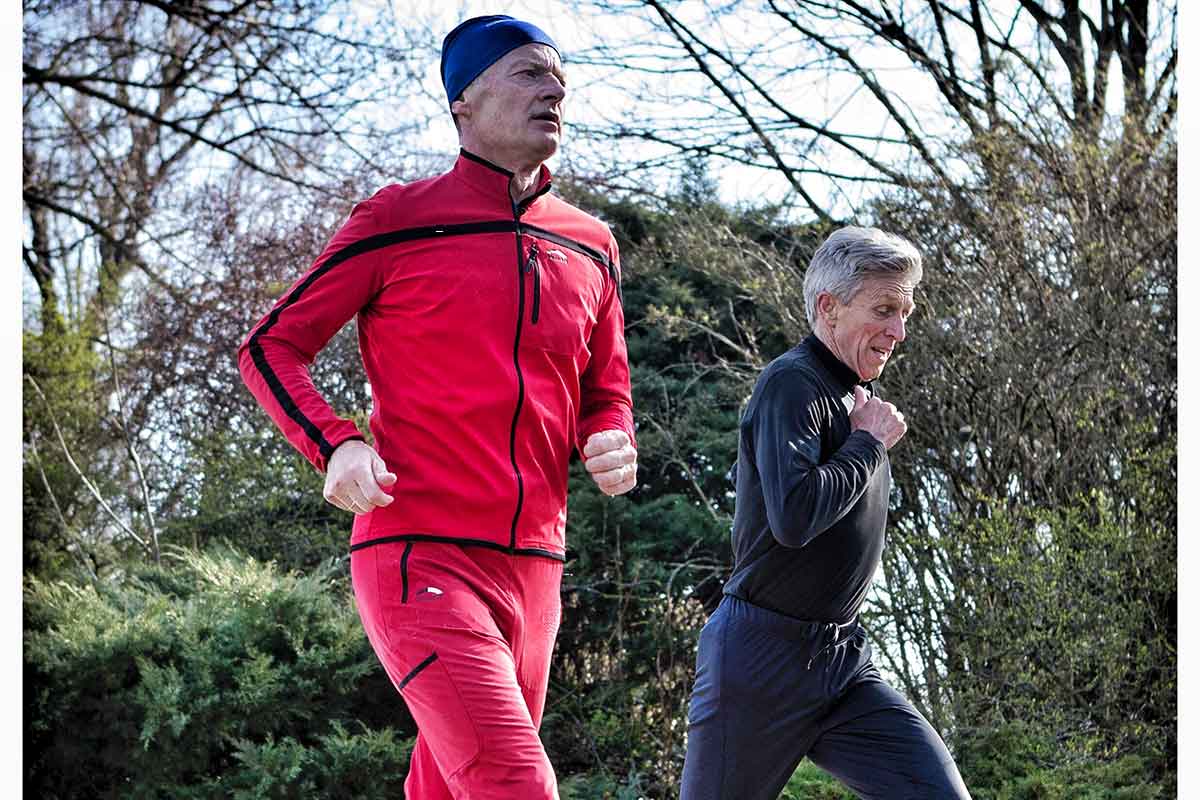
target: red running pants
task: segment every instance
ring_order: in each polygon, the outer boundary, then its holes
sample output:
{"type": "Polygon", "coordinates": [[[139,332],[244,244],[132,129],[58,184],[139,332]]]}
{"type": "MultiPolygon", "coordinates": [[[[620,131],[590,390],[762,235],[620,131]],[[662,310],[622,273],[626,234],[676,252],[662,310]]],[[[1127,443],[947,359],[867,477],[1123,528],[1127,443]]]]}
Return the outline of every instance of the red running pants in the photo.
{"type": "Polygon", "coordinates": [[[515,556],[484,548],[451,544],[401,541],[374,545],[354,552],[351,557],[352,582],[360,617],[373,648],[417,723],[418,733],[404,792],[408,800],[495,799],[539,800],[559,797],[554,773],[538,735],[545,702],[551,656],[561,614],[560,591],[563,563],[539,556],[515,556]]]}

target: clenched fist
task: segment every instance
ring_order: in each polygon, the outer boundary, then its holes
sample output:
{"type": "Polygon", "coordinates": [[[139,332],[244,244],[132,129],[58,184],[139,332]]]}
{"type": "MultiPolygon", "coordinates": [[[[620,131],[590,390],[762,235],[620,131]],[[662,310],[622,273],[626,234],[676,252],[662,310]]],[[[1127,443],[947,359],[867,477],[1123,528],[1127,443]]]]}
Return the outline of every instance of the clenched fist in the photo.
{"type": "Polygon", "coordinates": [[[384,492],[382,488],[394,485],[398,477],[389,471],[384,461],[371,446],[360,440],[347,440],[338,446],[328,461],[326,479],[323,493],[326,500],[341,509],[357,514],[364,514],[378,507],[389,505],[395,499],[384,492]]]}
{"type": "Polygon", "coordinates": [[[892,403],[883,401],[876,397],[868,398],[865,390],[860,386],[854,386],[854,406],[849,416],[852,430],[865,430],[882,443],[889,450],[906,434],[907,426],[903,416],[892,403]]]}
{"type": "Polygon", "coordinates": [[[618,430],[609,430],[590,435],[582,452],[585,467],[601,490],[607,495],[614,496],[627,492],[636,486],[637,466],[637,454],[626,432],[618,430]]]}

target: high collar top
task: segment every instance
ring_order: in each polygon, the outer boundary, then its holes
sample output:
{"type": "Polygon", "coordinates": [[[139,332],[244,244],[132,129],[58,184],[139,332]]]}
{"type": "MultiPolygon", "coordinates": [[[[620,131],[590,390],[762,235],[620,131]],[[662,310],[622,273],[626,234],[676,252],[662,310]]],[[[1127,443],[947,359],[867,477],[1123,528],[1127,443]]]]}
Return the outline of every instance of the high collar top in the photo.
{"type": "Polygon", "coordinates": [[[551,189],[551,173],[544,164],[540,166],[535,190],[518,204],[510,196],[510,183],[514,173],[509,170],[472,153],[464,149],[460,149],[460,154],[452,170],[454,175],[484,195],[501,200],[519,216],[551,189]]]}
{"type": "Polygon", "coordinates": [[[873,390],[873,382],[861,380],[856,372],[835,355],[814,333],[809,335],[803,340],[802,344],[810,349],[833,376],[846,392],[851,392],[856,385],[860,385],[869,390],[873,390]]]}

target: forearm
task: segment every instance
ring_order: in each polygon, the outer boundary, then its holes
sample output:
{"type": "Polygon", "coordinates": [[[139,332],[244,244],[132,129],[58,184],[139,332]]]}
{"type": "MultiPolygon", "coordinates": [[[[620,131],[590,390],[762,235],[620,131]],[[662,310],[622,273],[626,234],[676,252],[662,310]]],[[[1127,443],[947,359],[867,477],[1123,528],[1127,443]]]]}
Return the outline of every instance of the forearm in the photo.
{"type": "Polygon", "coordinates": [[[835,524],[850,511],[866,491],[872,477],[883,461],[886,452],[881,444],[867,433],[861,432],[852,435],[827,463],[813,466],[795,462],[791,471],[780,476],[780,484],[772,491],[764,491],[764,495],[775,501],[768,504],[768,519],[777,542],[788,547],[804,547],[835,524]]]}
{"type": "Polygon", "coordinates": [[[581,376],[581,404],[576,444],[581,451],[591,435],[608,430],[624,431],[636,448],[631,391],[631,383],[624,332],[624,318],[616,287],[613,285],[588,344],[592,354],[587,368],[581,376]]]}
{"type": "Polygon", "coordinates": [[[313,384],[306,362],[287,346],[266,338],[257,339],[252,334],[242,346],[239,353],[239,367],[244,383],[291,444],[319,470],[324,471],[333,452],[344,440],[364,438],[353,422],[338,417],[313,384]]]}

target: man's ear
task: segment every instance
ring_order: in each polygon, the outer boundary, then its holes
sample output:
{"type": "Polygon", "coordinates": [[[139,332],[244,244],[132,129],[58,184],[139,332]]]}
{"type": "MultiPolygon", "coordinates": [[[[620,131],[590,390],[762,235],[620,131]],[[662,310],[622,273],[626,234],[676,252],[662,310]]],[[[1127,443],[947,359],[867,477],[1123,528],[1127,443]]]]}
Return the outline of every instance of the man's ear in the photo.
{"type": "Polygon", "coordinates": [[[469,118],[472,110],[470,103],[461,96],[451,104],[450,109],[452,114],[456,117],[465,118],[469,118]]]}
{"type": "Polygon", "coordinates": [[[838,310],[838,304],[836,299],[830,293],[824,292],[818,296],[818,308],[821,313],[831,325],[836,322],[838,310]]]}

